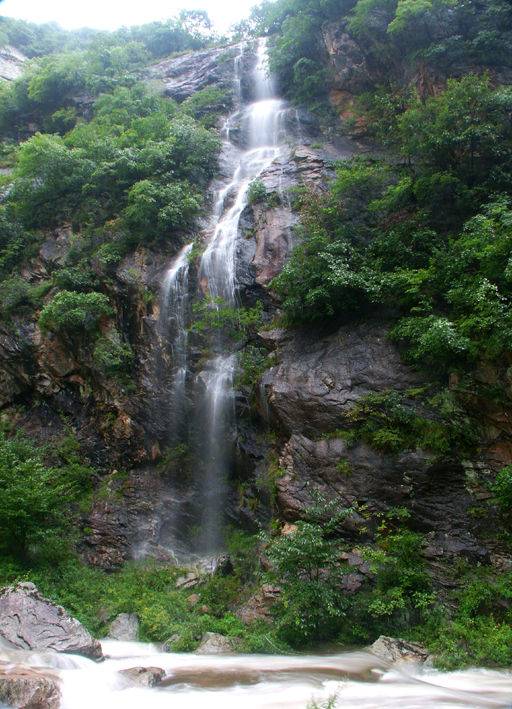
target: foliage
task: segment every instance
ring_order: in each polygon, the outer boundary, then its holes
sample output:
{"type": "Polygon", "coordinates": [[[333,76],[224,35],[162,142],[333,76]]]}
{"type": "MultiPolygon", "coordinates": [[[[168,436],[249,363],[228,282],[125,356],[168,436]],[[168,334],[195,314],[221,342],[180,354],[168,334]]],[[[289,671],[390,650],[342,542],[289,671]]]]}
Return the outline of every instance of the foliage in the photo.
{"type": "Polygon", "coordinates": [[[42,330],[74,335],[81,334],[97,330],[100,319],[111,315],[113,311],[108,299],[104,294],[96,292],[82,293],[64,290],[56,294],[45,306],[41,312],[39,319],[39,324],[42,330]]]}
{"type": "Polygon", "coordinates": [[[198,91],[193,94],[182,103],[182,110],[187,114],[198,120],[207,127],[214,127],[217,121],[219,114],[226,113],[231,104],[232,99],[230,95],[225,89],[212,86],[198,91]]]}
{"type": "Polygon", "coordinates": [[[512,632],[510,608],[511,592],[511,577],[509,573],[497,574],[486,568],[467,570],[462,579],[461,589],[455,593],[456,612],[452,618],[437,619],[426,623],[420,632],[419,637],[429,644],[429,648],[436,654],[436,664],[442,669],[453,669],[469,666],[493,666],[501,668],[509,666],[512,659],[511,646],[512,632]]]}
{"type": "Polygon", "coordinates": [[[338,542],[330,538],[322,525],[300,520],[295,531],[271,540],[267,552],[281,585],[282,593],[276,613],[279,636],[294,646],[329,640],[335,638],[340,632],[346,609],[340,591],[343,572],[338,560],[337,548],[338,542]]]}
{"type": "Polygon", "coordinates": [[[89,469],[81,465],[72,456],[63,465],[48,467],[44,460],[42,451],[26,438],[20,436],[10,439],[0,431],[0,476],[2,491],[0,506],[0,536],[3,553],[10,553],[24,558],[30,554],[48,553],[50,548],[59,549],[62,554],[65,537],[71,534],[72,519],[69,514],[70,505],[76,501],[87,483],[87,478],[90,474],[89,469]]]}
{"type": "Polygon", "coordinates": [[[127,198],[127,205],[123,214],[123,220],[129,231],[141,238],[148,237],[149,240],[162,239],[169,236],[173,231],[190,226],[200,207],[200,200],[198,194],[193,192],[187,184],[176,183],[164,186],[147,179],[138,182],[130,188],[127,198]]]}
{"type": "Polygon", "coordinates": [[[256,203],[265,201],[267,197],[267,190],[262,180],[258,179],[254,180],[250,183],[247,195],[248,204],[252,205],[256,203]]]}
{"type": "Polygon", "coordinates": [[[512,466],[507,466],[500,470],[492,487],[492,490],[496,498],[499,507],[504,513],[509,514],[512,510],[512,466]]]}
{"type": "Polygon", "coordinates": [[[120,376],[129,372],[133,362],[133,352],[129,344],[122,341],[118,332],[114,329],[108,333],[108,336],[99,338],[96,342],[93,352],[93,362],[100,372],[108,376],[120,376]]]}
{"type": "Polygon", "coordinates": [[[236,341],[244,339],[260,325],[262,321],[263,306],[261,302],[250,308],[239,308],[230,306],[221,298],[213,298],[209,297],[193,305],[194,321],[191,327],[191,331],[199,334],[203,334],[213,330],[222,329],[223,333],[236,341]]]}

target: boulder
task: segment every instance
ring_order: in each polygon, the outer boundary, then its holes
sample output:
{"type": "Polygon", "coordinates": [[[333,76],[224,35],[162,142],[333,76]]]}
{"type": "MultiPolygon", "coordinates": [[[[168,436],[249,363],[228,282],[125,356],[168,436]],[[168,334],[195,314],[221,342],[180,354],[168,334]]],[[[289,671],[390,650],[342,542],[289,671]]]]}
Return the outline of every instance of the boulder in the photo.
{"type": "Polygon", "coordinates": [[[398,638],[394,638],[386,636],[380,636],[369,648],[370,652],[382,659],[391,663],[412,662],[419,663],[423,663],[427,661],[429,657],[429,653],[422,645],[406,641],[398,638]]]}
{"type": "Polygon", "coordinates": [[[180,56],[166,59],[152,66],[149,72],[150,77],[164,82],[166,95],[178,101],[182,101],[197,92],[209,86],[218,86],[230,89],[233,84],[233,60],[240,52],[239,45],[233,47],[208,49],[184,54],[180,56]]]}
{"type": "Polygon", "coordinates": [[[263,584],[261,588],[247,600],[245,604],[236,612],[237,617],[243,622],[248,624],[257,621],[269,621],[271,618],[271,611],[273,606],[279,598],[281,592],[280,588],[267,584],[263,584]]]}
{"type": "Polygon", "coordinates": [[[236,639],[227,637],[217,633],[208,632],[203,635],[200,644],[196,652],[201,655],[214,655],[231,654],[237,651],[237,646],[238,644],[236,639]]]}
{"type": "Polygon", "coordinates": [[[60,705],[60,690],[56,678],[33,669],[14,668],[14,669],[0,669],[0,702],[16,709],[57,709],[60,705]]]}
{"type": "Polygon", "coordinates": [[[103,659],[101,645],[90,634],[79,621],[68,615],[64,609],[42,596],[33,583],[20,583],[15,586],[3,588],[0,592],[0,636],[19,649],[41,651],[45,650],[82,655],[95,660],[103,659]]]}
{"type": "Polygon", "coordinates": [[[331,431],[339,427],[344,415],[360,400],[369,394],[391,390],[403,391],[418,384],[419,376],[403,364],[398,351],[389,341],[386,328],[376,323],[342,328],[331,334],[323,335],[310,329],[296,332],[294,337],[284,343],[281,350],[281,363],[266,372],[262,381],[272,412],[284,428],[293,433],[331,431]]]}
{"type": "Polygon", "coordinates": [[[123,676],[131,685],[142,687],[154,687],[160,684],[164,678],[166,673],[162,668],[154,667],[135,667],[122,670],[118,673],[123,676]]]}
{"type": "Polygon", "coordinates": [[[139,622],[137,615],[128,613],[120,613],[110,625],[108,636],[111,639],[128,642],[136,641],[138,640],[139,622]]]}

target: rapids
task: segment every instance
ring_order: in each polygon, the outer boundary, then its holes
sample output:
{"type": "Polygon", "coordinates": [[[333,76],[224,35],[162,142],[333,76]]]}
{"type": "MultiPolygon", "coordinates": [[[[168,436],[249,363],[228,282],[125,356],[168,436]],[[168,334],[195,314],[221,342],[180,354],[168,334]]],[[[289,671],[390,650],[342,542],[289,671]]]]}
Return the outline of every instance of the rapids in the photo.
{"type": "Polygon", "coordinates": [[[257,709],[305,709],[314,702],[321,708],[332,698],[332,707],[358,709],[444,709],[512,706],[512,676],[510,672],[473,669],[459,672],[443,673],[410,665],[390,667],[373,655],[364,651],[329,655],[306,655],[284,656],[258,655],[209,656],[163,653],[154,645],[103,640],[102,645],[107,659],[100,664],[77,656],[48,653],[34,653],[0,649],[0,662],[48,669],[61,679],[62,709],[187,709],[257,709]],[[137,666],[162,667],[167,675],[162,685],[155,688],[130,687],[118,671],[137,666]]]}

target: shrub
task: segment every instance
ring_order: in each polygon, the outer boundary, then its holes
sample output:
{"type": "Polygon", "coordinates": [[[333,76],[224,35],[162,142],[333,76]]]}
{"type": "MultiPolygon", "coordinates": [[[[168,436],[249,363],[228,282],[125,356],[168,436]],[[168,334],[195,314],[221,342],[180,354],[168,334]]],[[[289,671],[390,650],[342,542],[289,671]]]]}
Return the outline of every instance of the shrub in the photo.
{"type": "Polygon", "coordinates": [[[133,362],[133,352],[129,344],[123,343],[117,331],[111,331],[108,337],[102,337],[96,342],[93,353],[93,360],[96,367],[104,374],[108,376],[113,376],[125,374],[129,371],[133,362]]]}
{"type": "Polygon", "coordinates": [[[512,510],[512,466],[507,466],[500,470],[492,487],[492,491],[496,498],[499,508],[505,513],[510,513],[512,510]]]}
{"type": "Polygon", "coordinates": [[[27,438],[19,437],[9,439],[0,431],[0,484],[3,492],[0,498],[0,544],[4,553],[12,554],[24,557],[30,552],[58,541],[58,537],[70,533],[72,521],[69,515],[69,506],[77,500],[84,483],[83,476],[88,470],[73,463],[58,467],[47,467],[43,460],[41,450],[35,447],[27,438]]]}
{"type": "Polygon", "coordinates": [[[5,314],[10,314],[20,305],[26,305],[31,303],[31,288],[29,283],[24,279],[17,276],[13,276],[0,283],[0,307],[5,314]]]}
{"type": "Polygon", "coordinates": [[[265,185],[262,180],[256,179],[251,182],[248,189],[247,196],[248,204],[253,205],[259,202],[263,202],[267,199],[268,193],[265,185]]]}
{"type": "Polygon", "coordinates": [[[113,311],[108,299],[104,294],[96,292],[86,293],[81,293],[69,291],[60,291],[52,299],[42,310],[39,319],[39,324],[42,331],[50,331],[75,335],[88,332],[95,331],[101,318],[112,315],[113,311]]]}

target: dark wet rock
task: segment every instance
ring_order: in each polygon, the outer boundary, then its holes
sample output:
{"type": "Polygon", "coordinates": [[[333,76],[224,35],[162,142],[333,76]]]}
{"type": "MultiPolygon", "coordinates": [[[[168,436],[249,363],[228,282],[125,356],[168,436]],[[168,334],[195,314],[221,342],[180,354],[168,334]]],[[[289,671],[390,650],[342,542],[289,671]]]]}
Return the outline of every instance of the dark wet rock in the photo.
{"type": "Polygon", "coordinates": [[[34,669],[22,668],[0,668],[0,702],[16,709],[59,709],[61,697],[57,678],[34,669]]]}
{"type": "MultiPolygon", "coordinates": [[[[276,482],[279,507],[283,517],[291,521],[302,518],[315,501],[315,494],[319,493],[328,500],[334,500],[342,507],[356,509],[341,524],[349,536],[357,532],[372,536],[378,520],[374,515],[396,507],[406,507],[410,510],[412,522],[418,531],[433,533],[428,545],[439,548],[439,554],[449,557],[462,556],[470,560],[486,561],[490,552],[476,540],[470,513],[474,501],[467,489],[464,468],[455,462],[436,463],[426,451],[408,451],[392,456],[371,448],[364,443],[349,445],[343,438],[323,438],[315,441],[301,434],[293,434],[283,448],[279,463],[284,474],[276,482]],[[357,510],[363,505],[366,511],[364,517],[357,510]]],[[[358,571],[365,573],[364,567],[360,566],[358,571]]]]}
{"type": "Polygon", "coordinates": [[[0,636],[18,648],[26,650],[53,650],[57,652],[77,654],[94,659],[103,659],[100,643],[94,639],[79,621],[69,616],[65,610],[42,596],[33,583],[20,583],[15,586],[3,588],[0,594],[0,636]]]}
{"type": "Polygon", "coordinates": [[[133,686],[146,687],[154,687],[160,685],[166,674],[164,669],[156,667],[135,667],[122,670],[118,672],[133,686]]]}
{"type": "Polygon", "coordinates": [[[163,60],[150,68],[150,77],[162,80],[165,84],[165,94],[178,101],[181,101],[212,84],[226,88],[231,88],[233,83],[233,60],[240,50],[239,45],[230,47],[202,50],[163,60]]]}
{"type": "Polygon", "coordinates": [[[406,641],[398,638],[394,638],[386,636],[380,636],[368,649],[378,657],[391,663],[406,662],[425,663],[429,658],[429,653],[422,645],[406,641]]]}
{"type": "Polygon", "coordinates": [[[237,651],[238,643],[237,639],[224,636],[217,633],[208,632],[203,635],[200,644],[196,652],[201,655],[214,655],[231,654],[237,651]]]}
{"type": "Polygon", "coordinates": [[[24,65],[28,59],[17,48],[7,45],[0,48],[0,79],[9,81],[17,79],[22,74],[24,65]]]}
{"type": "Polygon", "coordinates": [[[323,37],[333,75],[335,85],[338,90],[346,91],[354,94],[358,94],[370,88],[372,79],[366,61],[366,54],[354,38],[348,33],[343,23],[332,23],[324,27],[323,37]]]}
{"type": "Polygon", "coordinates": [[[70,224],[54,230],[48,238],[42,244],[39,251],[39,255],[42,262],[47,267],[63,266],[65,262],[72,245],[72,239],[73,233],[70,224]]]}
{"type": "Polygon", "coordinates": [[[340,427],[343,415],[351,409],[356,402],[371,393],[393,390],[404,391],[418,382],[418,376],[401,361],[398,351],[388,340],[386,328],[377,324],[370,324],[363,326],[344,326],[331,335],[324,337],[313,332],[299,332],[282,346],[281,353],[281,363],[264,374],[263,383],[270,406],[281,425],[291,432],[312,432],[331,431],[340,427]]]}
{"type": "Polygon", "coordinates": [[[136,614],[128,613],[120,613],[112,622],[109,628],[108,637],[115,640],[128,642],[137,641],[139,632],[139,620],[136,614]]]}
{"type": "Polygon", "coordinates": [[[270,584],[263,584],[261,588],[247,600],[241,608],[236,611],[237,617],[245,623],[249,624],[258,621],[269,621],[272,616],[272,608],[279,599],[281,591],[279,587],[274,586],[270,584]]]}

